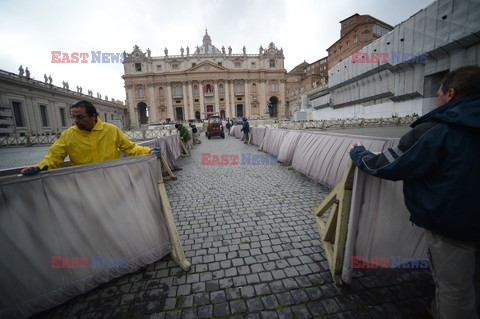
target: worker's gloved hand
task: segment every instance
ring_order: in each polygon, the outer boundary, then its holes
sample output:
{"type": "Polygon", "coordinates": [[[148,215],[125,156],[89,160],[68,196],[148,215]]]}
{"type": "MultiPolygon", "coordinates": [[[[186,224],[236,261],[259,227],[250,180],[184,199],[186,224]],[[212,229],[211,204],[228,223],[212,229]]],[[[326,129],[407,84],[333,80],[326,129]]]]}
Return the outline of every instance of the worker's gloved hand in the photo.
{"type": "Polygon", "coordinates": [[[45,166],[41,169],[37,166],[33,166],[27,167],[21,170],[21,174],[24,175],[29,176],[34,175],[38,173],[42,170],[47,170],[48,168],[47,164],[46,166],[45,166]]]}
{"type": "Polygon", "coordinates": [[[161,149],[160,147],[156,147],[151,149],[150,149],[149,153],[152,154],[156,155],[159,158],[161,158],[161,149]]]}

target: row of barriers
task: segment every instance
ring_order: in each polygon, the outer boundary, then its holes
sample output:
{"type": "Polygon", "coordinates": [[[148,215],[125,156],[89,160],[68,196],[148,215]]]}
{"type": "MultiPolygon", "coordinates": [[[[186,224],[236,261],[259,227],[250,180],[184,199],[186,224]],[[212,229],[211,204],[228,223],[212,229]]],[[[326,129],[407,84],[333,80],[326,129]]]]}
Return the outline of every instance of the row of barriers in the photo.
{"type": "MultiPolygon", "coordinates": [[[[389,118],[362,119],[327,120],[323,121],[304,121],[304,122],[285,120],[250,120],[251,126],[274,129],[303,130],[321,130],[363,127],[403,126],[408,125],[414,122],[419,117],[413,116],[405,116],[407,117],[389,118]]],[[[59,138],[60,134],[50,134],[52,135],[22,136],[11,137],[5,136],[0,136],[0,146],[9,146],[22,145],[29,146],[43,144],[52,144],[59,138]]],[[[153,129],[137,129],[124,132],[131,140],[142,141],[169,136],[177,133],[175,128],[165,129],[160,127],[153,129]]]]}
{"type": "MultiPolygon", "coordinates": [[[[399,143],[399,138],[382,138],[313,131],[290,130],[252,127],[249,136],[249,142],[259,147],[260,150],[277,157],[279,162],[332,189],[330,195],[313,211],[333,279],[336,284],[350,283],[355,266],[354,259],[359,257],[363,260],[387,259],[391,261],[400,257],[402,261],[417,260],[428,257],[423,238],[425,231],[409,222],[409,213],[404,203],[403,192],[403,181],[393,182],[368,175],[359,170],[353,165],[348,152],[349,145],[360,142],[373,152],[381,152],[399,143]]],[[[230,130],[230,135],[238,139],[243,139],[242,127],[237,126],[230,130]]]]}
{"type": "Polygon", "coordinates": [[[0,292],[0,318],[26,318],[41,311],[51,308],[113,279],[138,270],[170,254],[173,260],[186,272],[192,267],[186,258],[176,227],[164,181],[177,179],[172,171],[178,168],[177,158],[190,155],[188,147],[180,139],[179,133],[144,141],[142,145],[161,148],[162,158],[150,155],[127,157],[117,160],[63,168],[42,172],[33,176],[17,176],[19,168],[9,170],[9,176],[0,177],[0,255],[6,257],[0,259],[0,281],[2,285],[0,292]]]}

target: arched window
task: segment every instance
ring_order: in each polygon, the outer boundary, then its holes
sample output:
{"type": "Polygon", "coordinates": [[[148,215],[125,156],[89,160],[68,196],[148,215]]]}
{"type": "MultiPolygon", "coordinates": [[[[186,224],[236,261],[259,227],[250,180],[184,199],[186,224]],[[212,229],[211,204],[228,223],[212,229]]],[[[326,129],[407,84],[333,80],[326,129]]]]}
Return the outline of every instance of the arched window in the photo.
{"type": "Polygon", "coordinates": [[[164,96],[164,92],[163,87],[159,87],[159,94],[160,96],[164,96]]]}
{"type": "Polygon", "coordinates": [[[207,84],[205,90],[206,93],[212,93],[213,91],[212,86],[209,84],[207,84]]]}
{"type": "Polygon", "coordinates": [[[199,89],[198,85],[194,85],[194,87],[193,91],[194,95],[198,95],[199,93],[199,89]]]}
{"type": "Polygon", "coordinates": [[[257,86],[254,82],[252,85],[252,91],[253,93],[257,93],[257,86]]]}
{"type": "Polygon", "coordinates": [[[275,92],[277,91],[277,87],[275,82],[271,82],[270,89],[271,87],[271,92],[275,92]]]}
{"type": "Polygon", "coordinates": [[[143,87],[139,87],[137,90],[137,97],[140,98],[145,98],[144,89],[143,87]]]}
{"type": "Polygon", "coordinates": [[[181,91],[181,85],[177,84],[175,87],[175,96],[182,96],[182,91],[181,93],[182,89],[181,91]]]}
{"type": "Polygon", "coordinates": [[[224,88],[223,84],[219,84],[219,88],[218,86],[219,90],[219,94],[224,94],[224,88]]]}
{"type": "Polygon", "coordinates": [[[235,92],[238,93],[243,92],[242,88],[242,84],[240,83],[236,83],[235,86],[235,92]]]}

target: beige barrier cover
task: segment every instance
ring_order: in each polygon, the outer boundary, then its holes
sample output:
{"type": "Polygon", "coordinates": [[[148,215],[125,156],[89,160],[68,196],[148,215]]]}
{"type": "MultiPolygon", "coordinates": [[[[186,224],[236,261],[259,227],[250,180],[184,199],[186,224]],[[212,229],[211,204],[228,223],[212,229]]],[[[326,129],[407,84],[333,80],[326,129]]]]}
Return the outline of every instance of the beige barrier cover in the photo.
{"type": "Polygon", "coordinates": [[[263,150],[269,154],[276,156],[278,156],[282,142],[283,142],[285,137],[288,133],[289,132],[288,130],[276,129],[268,129],[267,127],[266,131],[265,136],[263,143],[263,150]]]}
{"type": "Polygon", "coordinates": [[[265,136],[266,128],[251,127],[250,130],[251,140],[251,144],[258,146],[262,143],[264,136],[265,136]]]}
{"type": "Polygon", "coordinates": [[[291,165],[293,160],[293,156],[294,156],[297,145],[302,133],[301,131],[289,131],[281,144],[279,151],[278,157],[278,161],[279,161],[287,165],[291,165]]]}
{"type": "Polygon", "coordinates": [[[171,244],[162,211],[157,178],[157,159],[154,155],[125,158],[118,160],[54,170],[29,177],[12,176],[0,178],[0,295],[0,317],[25,317],[52,307],[124,274],[132,272],[161,258],[171,251],[171,244]],[[89,258],[88,268],[52,268],[52,256],[89,258]],[[92,256],[106,258],[126,258],[128,267],[93,268],[92,256]]]}
{"type": "Polygon", "coordinates": [[[341,179],[346,162],[349,157],[348,150],[349,145],[358,142],[362,143],[368,149],[375,152],[379,152],[387,148],[394,143],[398,143],[398,139],[360,136],[325,133],[317,133],[303,132],[299,140],[293,158],[292,165],[294,169],[316,181],[329,187],[334,187],[341,179]]]}
{"type": "Polygon", "coordinates": [[[352,276],[352,256],[366,257],[370,260],[375,257],[381,258],[386,257],[391,260],[391,256],[399,256],[403,258],[426,258],[427,254],[424,239],[424,229],[413,225],[409,220],[410,215],[404,203],[403,190],[403,181],[394,182],[374,177],[366,174],[356,168],[354,179],[353,190],[346,245],[344,266],[342,272],[342,280],[350,284],[352,276]]]}

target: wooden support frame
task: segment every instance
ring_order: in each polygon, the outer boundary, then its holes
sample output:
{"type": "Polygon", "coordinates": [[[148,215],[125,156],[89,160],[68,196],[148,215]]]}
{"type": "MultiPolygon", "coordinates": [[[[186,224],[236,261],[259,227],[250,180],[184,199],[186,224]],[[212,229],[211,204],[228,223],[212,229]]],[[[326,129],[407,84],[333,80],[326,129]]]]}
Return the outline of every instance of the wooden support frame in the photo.
{"type": "Polygon", "coordinates": [[[320,236],[331,273],[335,284],[340,285],[343,283],[341,279],[341,274],[344,262],[345,247],[347,236],[349,216],[351,204],[353,183],[353,178],[355,167],[350,159],[348,159],[342,178],[332,191],[319,206],[314,209],[314,213],[317,223],[320,236]],[[323,220],[323,215],[331,208],[330,214],[326,224],[323,220]]]}
{"type": "Polygon", "coordinates": [[[264,136],[262,139],[262,141],[259,147],[258,151],[263,151],[263,146],[266,139],[266,132],[264,136]]]}
{"type": "Polygon", "coordinates": [[[191,156],[190,152],[186,146],[186,144],[180,139],[181,146],[184,153],[181,154],[181,156],[186,157],[191,156]]]}
{"type": "Polygon", "coordinates": [[[158,184],[162,208],[162,209],[172,245],[172,251],[171,253],[172,257],[177,263],[184,271],[189,271],[191,268],[191,263],[186,259],[182,244],[181,244],[176,227],[173,215],[169,201],[164,182],[161,168],[162,162],[159,158],[157,161],[158,173],[158,184]]]}
{"type": "MultiPolygon", "coordinates": [[[[168,175],[164,177],[163,175],[161,176],[165,178],[163,179],[166,180],[176,180],[177,178],[173,173],[171,169],[163,156],[162,156],[160,160],[161,167],[159,168],[162,169],[162,167],[166,170],[167,174],[168,175]]],[[[162,173],[162,170],[161,171],[162,173]]]]}

